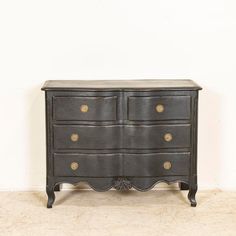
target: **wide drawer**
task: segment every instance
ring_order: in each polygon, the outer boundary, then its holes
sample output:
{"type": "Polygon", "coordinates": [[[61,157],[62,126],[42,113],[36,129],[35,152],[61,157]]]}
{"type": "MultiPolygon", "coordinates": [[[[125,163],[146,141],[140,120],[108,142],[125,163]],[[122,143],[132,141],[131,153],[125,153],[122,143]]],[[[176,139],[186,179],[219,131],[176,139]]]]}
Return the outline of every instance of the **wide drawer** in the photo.
{"type": "Polygon", "coordinates": [[[191,126],[188,124],[181,124],[176,125],[142,125],[112,126],[70,125],[53,125],[54,141],[54,149],[123,149],[151,149],[174,148],[186,148],[190,147],[190,130],[191,126]]]}
{"type": "Polygon", "coordinates": [[[82,121],[113,121],[117,119],[117,113],[116,115],[117,107],[117,96],[103,97],[82,97],[71,96],[67,97],[55,96],[53,99],[53,116],[54,120],[63,120],[67,121],[67,120],[71,121],[75,120],[82,121]]]}
{"type": "Polygon", "coordinates": [[[190,161],[190,153],[155,153],[153,154],[126,154],[124,160],[124,175],[127,176],[145,177],[158,176],[185,175],[189,175],[190,161]]]}
{"type": "Polygon", "coordinates": [[[191,126],[190,124],[181,124],[176,125],[130,125],[125,127],[124,147],[128,149],[152,149],[173,148],[189,148],[191,144],[190,136],[191,126]]]}
{"type": "Polygon", "coordinates": [[[80,125],[53,125],[54,135],[54,148],[57,149],[114,149],[121,148],[121,140],[122,142],[121,136],[122,128],[119,126],[92,126],[88,125],[84,126],[80,125]]]}
{"type": "Polygon", "coordinates": [[[107,177],[122,176],[122,156],[119,154],[54,154],[54,176],[68,176],[91,177],[107,177]]]}
{"type": "Polygon", "coordinates": [[[128,120],[138,121],[167,120],[171,120],[190,119],[190,104],[191,96],[161,96],[139,97],[134,97],[128,97],[128,120]]]}

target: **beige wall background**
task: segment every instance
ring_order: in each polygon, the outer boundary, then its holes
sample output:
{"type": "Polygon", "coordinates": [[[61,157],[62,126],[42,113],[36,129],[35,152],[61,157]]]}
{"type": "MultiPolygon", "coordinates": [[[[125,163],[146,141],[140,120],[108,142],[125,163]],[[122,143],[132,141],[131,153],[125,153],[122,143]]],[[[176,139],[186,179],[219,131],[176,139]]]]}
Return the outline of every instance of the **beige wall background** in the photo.
{"type": "Polygon", "coordinates": [[[45,135],[44,112],[44,95],[40,88],[45,80],[52,79],[149,79],[157,78],[166,79],[193,79],[204,88],[200,93],[199,116],[199,160],[198,164],[200,189],[218,188],[226,190],[236,190],[236,156],[235,151],[236,141],[236,104],[235,82],[236,76],[236,4],[235,0],[171,0],[167,1],[151,0],[114,0],[64,1],[57,0],[27,1],[8,0],[0,2],[0,106],[1,110],[0,121],[1,126],[0,145],[0,190],[27,190],[44,189],[45,183],[45,135]]]}

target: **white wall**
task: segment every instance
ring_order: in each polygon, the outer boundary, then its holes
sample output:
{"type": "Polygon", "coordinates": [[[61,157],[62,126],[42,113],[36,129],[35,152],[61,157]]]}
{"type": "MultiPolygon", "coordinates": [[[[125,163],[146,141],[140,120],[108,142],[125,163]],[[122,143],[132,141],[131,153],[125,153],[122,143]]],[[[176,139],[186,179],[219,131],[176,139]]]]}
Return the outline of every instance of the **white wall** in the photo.
{"type": "Polygon", "coordinates": [[[0,1],[0,105],[1,109],[0,122],[1,126],[0,141],[0,189],[24,190],[44,188],[45,180],[45,135],[44,112],[44,94],[40,90],[44,81],[50,79],[109,79],[192,78],[204,88],[200,95],[199,130],[199,188],[204,189],[209,188],[236,189],[236,127],[235,123],[236,111],[236,94],[234,90],[234,83],[236,76],[236,0],[171,0],[167,1],[149,0],[124,0],[52,1],[48,0],[34,1],[27,0],[16,1],[0,1]]]}

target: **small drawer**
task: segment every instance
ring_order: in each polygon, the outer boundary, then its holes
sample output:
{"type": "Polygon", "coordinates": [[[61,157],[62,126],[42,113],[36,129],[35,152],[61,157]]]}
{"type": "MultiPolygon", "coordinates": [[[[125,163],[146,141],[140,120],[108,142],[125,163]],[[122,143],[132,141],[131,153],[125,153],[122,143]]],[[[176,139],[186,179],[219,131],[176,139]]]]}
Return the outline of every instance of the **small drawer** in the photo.
{"type": "Polygon", "coordinates": [[[140,177],[169,176],[173,175],[178,176],[189,175],[190,163],[190,153],[154,153],[150,154],[125,154],[124,161],[124,176],[140,177]]]}
{"type": "Polygon", "coordinates": [[[75,121],[113,121],[117,119],[117,113],[116,115],[117,107],[117,96],[105,97],[66,97],[54,96],[53,99],[53,116],[54,120],[75,121]]]}
{"type": "Polygon", "coordinates": [[[128,120],[135,121],[143,121],[164,120],[173,120],[186,119],[190,119],[190,106],[191,96],[152,96],[150,97],[128,97],[128,120]]]}
{"type": "Polygon", "coordinates": [[[189,148],[191,143],[190,137],[191,125],[189,124],[178,124],[173,125],[129,125],[125,127],[125,133],[124,142],[125,148],[130,149],[152,149],[175,148],[189,148]]]}
{"type": "Polygon", "coordinates": [[[107,177],[122,176],[122,156],[119,154],[54,154],[54,175],[62,177],[64,176],[79,177],[107,177]]]}
{"type": "Polygon", "coordinates": [[[79,125],[53,125],[54,141],[54,149],[96,149],[115,149],[120,148],[121,136],[122,129],[118,126],[99,126],[85,125],[87,126],[79,125]]]}

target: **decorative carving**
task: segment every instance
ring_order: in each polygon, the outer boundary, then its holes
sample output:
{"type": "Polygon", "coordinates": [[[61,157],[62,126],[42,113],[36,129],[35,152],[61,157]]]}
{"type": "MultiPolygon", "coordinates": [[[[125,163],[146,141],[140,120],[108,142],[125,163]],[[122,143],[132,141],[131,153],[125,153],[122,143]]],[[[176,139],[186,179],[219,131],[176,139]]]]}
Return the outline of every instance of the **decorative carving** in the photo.
{"type": "MultiPolygon", "coordinates": [[[[100,178],[96,179],[92,178],[83,178],[77,177],[70,180],[71,181],[65,180],[58,182],[51,182],[47,185],[46,190],[48,197],[48,201],[47,206],[48,208],[52,208],[52,206],[55,200],[55,196],[54,191],[56,191],[56,187],[63,183],[67,183],[71,184],[76,185],[80,182],[83,181],[87,182],[90,187],[96,191],[106,191],[112,188],[113,187],[117,190],[122,191],[126,191],[132,188],[132,187],[137,190],[140,191],[147,191],[151,189],[157,184],[161,182],[165,182],[169,184],[171,183],[180,182],[183,184],[189,185],[189,184],[186,179],[179,179],[173,178],[167,177],[169,178],[162,177],[144,178],[139,184],[138,182],[142,179],[138,178],[137,179],[133,178],[122,177],[116,178],[100,178]]],[[[191,206],[196,206],[195,195],[197,186],[195,186],[195,190],[192,188],[188,196],[191,203],[191,206]]]]}
{"type": "Polygon", "coordinates": [[[117,190],[122,191],[126,191],[132,188],[132,184],[131,184],[130,180],[129,180],[126,178],[119,178],[114,180],[113,187],[117,190]]]}

